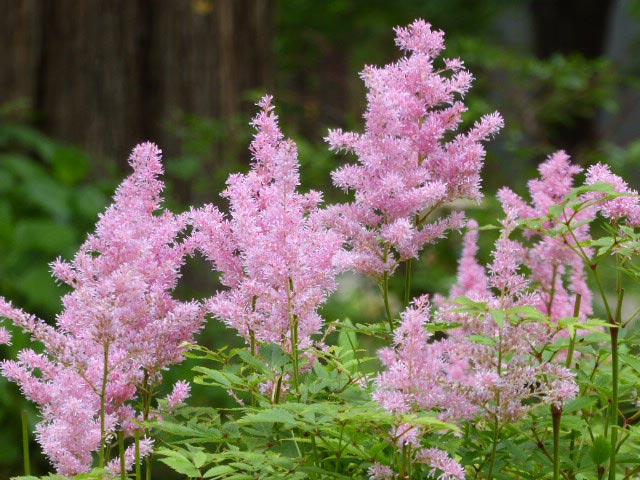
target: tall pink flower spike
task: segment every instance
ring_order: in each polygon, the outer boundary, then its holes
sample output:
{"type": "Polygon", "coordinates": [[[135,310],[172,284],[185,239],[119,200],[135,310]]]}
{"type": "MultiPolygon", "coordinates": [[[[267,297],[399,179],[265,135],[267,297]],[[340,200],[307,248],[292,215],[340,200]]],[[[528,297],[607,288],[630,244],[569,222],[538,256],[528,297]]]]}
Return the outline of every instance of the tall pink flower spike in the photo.
{"type": "Polygon", "coordinates": [[[297,347],[302,350],[312,345],[312,335],[320,333],[323,322],[317,311],[326,298],[335,288],[337,271],[333,263],[334,256],[341,247],[342,239],[337,232],[327,229],[322,223],[322,212],[318,207],[323,198],[317,190],[302,194],[297,191],[300,181],[296,144],[290,140],[285,140],[278,124],[278,117],[274,114],[270,96],[265,96],[259,104],[261,111],[252,122],[257,131],[251,146],[253,161],[250,173],[230,175],[223,196],[230,201],[230,213],[228,217],[211,205],[190,212],[194,227],[193,242],[223,275],[221,281],[228,289],[218,292],[208,303],[209,310],[229,326],[237,330],[248,342],[266,342],[280,344],[286,352],[292,350],[291,321],[297,322],[297,347]]]}
{"type": "Polygon", "coordinates": [[[445,59],[443,68],[438,69],[433,63],[444,49],[443,31],[433,31],[428,23],[418,20],[406,28],[396,28],[396,44],[408,54],[398,61],[381,68],[367,67],[361,74],[368,90],[365,132],[361,134],[336,130],[330,131],[327,140],[332,150],[353,153],[358,157],[358,163],[343,166],[333,172],[334,184],[345,191],[354,191],[355,201],[330,208],[336,228],[348,238],[350,250],[339,256],[341,266],[374,276],[391,273],[399,261],[416,257],[424,245],[444,236],[447,230],[461,228],[464,223],[464,215],[458,211],[436,221],[429,216],[439,207],[460,198],[480,200],[480,173],[485,155],[482,143],[499,131],[504,122],[498,113],[486,115],[467,132],[453,135],[461,122],[466,108],[461,100],[472,85],[472,77],[459,59],[445,59]]]}
{"type": "MultiPolygon", "coordinates": [[[[162,173],[161,152],[154,144],[146,143],[134,148],[129,161],[135,172],[117,188],[113,203],[100,217],[94,234],[90,235],[71,262],[57,260],[52,264],[53,276],[73,289],[62,298],[64,309],[57,317],[55,328],[13,306],[4,299],[0,300],[0,314],[8,318],[44,345],[46,351],[40,355],[29,349],[21,351],[17,361],[6,360],[1,363],[2,374],[19,385],[26,397],[37,403],[43,419],[36,427],[38,441],[58,472],[66,476],[88,471],[93,463],[92,454],[101,448],[101,391],[105,391],[105,438],[112,438],[116,430],[127,429],[139,416],[132,406],[138,395],[137,387],[147,388],[160,382],[162,369],[183,359],[183,342],[191,341],[202,325],[203,313],[200,303],[178,301],[171,296],[189,251],[178,239],[186,225],[186,218],[160,209],[163,184],[158,178],[162,173]]],[[[141,452],[151,452],[151,439],[144,439],[141,452]]]]}

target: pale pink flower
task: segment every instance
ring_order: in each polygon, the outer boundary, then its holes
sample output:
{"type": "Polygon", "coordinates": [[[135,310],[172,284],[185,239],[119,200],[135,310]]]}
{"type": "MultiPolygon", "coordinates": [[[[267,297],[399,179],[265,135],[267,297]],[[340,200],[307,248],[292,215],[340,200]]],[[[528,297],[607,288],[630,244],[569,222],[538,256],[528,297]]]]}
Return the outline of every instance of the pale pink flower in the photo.
{"type": "Polygon", "coordinates": [[[465,480],[465,472],[462,466],[456,461],[450,457],[448,453],[437,448],[421,449],[416,455],[417,461],[428,465],[432,468],[429,475],[440,480],[465,480]]]}
{"type": "MultiPolygon", "coordinates": [[[[640,201],[637,190],[629,188],[628,184],[620,177],[612,173],[609,166],[602,164],[597,164],[590,167],[587,172],[585,183],[587,185],[592,185],[598,182],[602,182],[609,183],[616,192],[629,195],[614,198],[606,201],[600,205],[600,210],[603,216],[618,221],[625,220],[631,226],[635,227],[640,226],[640,201]]],[[[606,195],[603,193],[592,192],[590,196],[593,198],[601,198],[606,195]]]]}
{"type": "Polygon", "coordinates": [[[177,381],[174,385],[172,391],[166,398],[168,408],[172,409],[185,402],[189,397],[191,393],[191,387],[189,383],[185,381],[177,381]]]}
{"type": "Polygon", "coordinates": [[[221,281],[228,289],[218,292],[207,304],[212,313],[236,330],[250,343],[254,341],[280,344],[286,351],[291,351],[292,324],[296,323],[298,347],[302,350],[312,345],[312,336],[320,333],[323,322],[317,311],[326,298],[336,288],[334,258],[341,247],[342,239],[338,233],[326,228],[319,205],[322,196],[317,192],[302,194],[297,191],[299,184],[299,165],[294,141],[284,139],[271,103],[271,97],[267,96],[260,103],[261,110],[252,123],[258,130],[251,145],[253,157],[252,168],[248,174],[235,174],[229,177],[223,196],[230,201],[230,214],[228,218],[211,205],[192,211],[191,216],[195,231],[191,240],[223,275],[221,281]]]}
{"type": "Polygon", "coordinates": [[[395,476],[393,471],[390,467],[376,462],[368,469],[369,479],[372,480],[392,480],[395,476]]]}
{"type": "Polygon", "coordinates": [[[431,243],[444,236],[447,231],[463,227],[463,217],[457,213],[434,222],[430,216],[438,207],[459,198],[480,199],[480,172],[485,154],[482,144],[502,128],[502,118],[496,113],[485,116],[467,132],[454,134],[466,109],[461,100],[471,85],[472,77],[458,60],[445,60],[444,69],[436,69],[434,61],[444,49],[443,32],[432,30],[428,23],[418,20],[405,28],[396,28],[396,44],[407,53],[403,58],[382,68],[366,67],[361,75],[368,90],[365,132],[361,134],[332,129],[326,138],[332,150],[353,153],[358,159],[358,163],[343,166],[332,173],[334,184],[345,191],[354,191],[354,202],[330,207],[328,217],[337,230],[348,239],[349,250],[337,258],[343,268],[356,270],[372,276],[379,276],[394,269],[398,262],[418,256],[425,243],[431,243]]]}
{"type": "MultiPolygon", "coordinates": [[[[531,271],[531,281],[538,287],[539,299],[536,306],[554,320],[572,316],[577,294],[582,295],[580,317],[584,320],[592,311],[592,294],[586,282],[586,274],[583,260],[574,250],[576,243],[590,240],[589,224],[595,217],[598,209],[591,207],[575,212],[567,206],[563,210],[561,221],[570,221],[574,233],[561,236],[538,235],[532,231],[526,232],[533,242],[527,247],[523,262],[531,271]]],[[[551,208],[561,205],[574,186],[573,179],[575,175],[581,172],[581,168],[571,164],[568,155],[561,150],[550,156],[539,166],[540,178],[532,180],[528,183],[532,202],[528,204],[507,188],[500,190],[498,196],[505,210],[520,219],[546,219],[542,226],[547,229],[558,229],[563,225],[548,219],[552,214],[551,208]]],[[[585,252],[590,254],[590,250],[583,248],[585,252]]]]}
{"type": "MultiPolygon", "coordinates": [[[[153,453],[153,438],[145,437],[139,440],[139,458],[143,459],[153,453]]],[[[116,457],[108,463],[106,468],[111,478],[115,479],[119,477],[121,472],[121,466],[120,457],[116,457]]],[[[130,470],[134,467],[136,458],[135,455],[135,444],[130,444],[125,451],[125,467],[126,471],[130,470]]]]}
{"type": "Polygon", "coordinates": [[[138,387],[148,388],[159,383],[162,369],[183,359],[184,343],[190,341],[202,325],[203,317],[199,303],[178,301],[171,296],[190,248],[178,240],[186,225],[186,218],[160,209],[163,184],[158,178],[162,171],[160,151],[155,145],[148,143],[136,146],[129,160],[134,172],[117,188],[113,204],[100,216],[95,233],[90,235],[71,262],[57,260],[51,265],[54,275],[73,289],[61,299],[65,310],[57,316],[55,328],[0,299],[0,315],[8,318],[45,346],[45,354],[37,355],[30,350],[23,350],[16,361],[3,361],[0,367],[4,376],[18,384],[25,396],[37,403],[44,419],[36,428],[38,441],[58,472],[67,475],[88,471],[101,442],[100,397],[105,380],[105,435],[108,442],[118,428],[126,430],[136,421],[136,413],[129,403],[136,400],[138,387]]]}

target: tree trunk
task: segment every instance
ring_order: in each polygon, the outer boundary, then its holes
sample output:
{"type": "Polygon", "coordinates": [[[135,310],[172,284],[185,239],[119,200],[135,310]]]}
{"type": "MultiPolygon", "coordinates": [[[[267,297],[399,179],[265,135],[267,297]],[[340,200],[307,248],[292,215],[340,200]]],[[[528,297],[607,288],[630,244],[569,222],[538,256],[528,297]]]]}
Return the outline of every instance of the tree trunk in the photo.
{"type": "MultiPolygon", "coordinates": [[[[530,7],[533,29],[535,54],[539,57],[545,59],[557,54],[569,55],[578,54],[588,59],[594,59],[604,54],[607,38],[607,29],[615,0],[531,0],[530,7]]],[[[543,126],[549,142],[574,154],[583,148],[597,142],[596,115],[585,115],[578,112],[567,111],[564,115],[564,122],[543,126]]]]}
{"type": "Polygon", "coordinates": [[[95,160],[114,158],[123,163],[134,144],[146,139],[158,142],[168,155],[176,151],[178,144],[163,128],[163,123],[179,112],[219,118],[240,113],[245,90],[263,86],[268,79],[269,68],[272,0],[0,0],[3,15],[0,21],[0,59],[0,103],[27,96],[39,117],[39,127],[56,138],[86,148],[95,160]]]}

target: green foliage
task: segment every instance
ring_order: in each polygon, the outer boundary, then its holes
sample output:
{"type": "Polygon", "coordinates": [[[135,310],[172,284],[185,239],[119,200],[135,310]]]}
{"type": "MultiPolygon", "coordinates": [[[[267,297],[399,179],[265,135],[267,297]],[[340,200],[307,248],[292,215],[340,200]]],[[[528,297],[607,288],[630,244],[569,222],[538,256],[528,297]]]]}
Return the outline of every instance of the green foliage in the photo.
{"type": "MultiPolygon", "coordinates": [[[[254,356],[245,348],[241,349],[212,351],[202,347],[193,347],[190,354],[200,359],[200,366],[196,367],[194,382],[230,392],[239,405],[228,409],[186,407],[178,412],[175,418],[153,424],[170,446],[157,451],[161,461],[190,478],[312,478],[364,478],[373,461],[386,460],[394,453],[385,435],[397,419],[370,399],[370,388],[360,388],[369,382],[362,372],[364,364],[370,360],[358,349],[356,335],[351,329],[340,330],[338,342],[327,351],[310,351],[305,354],[315,356],[312,366],[301,378],[299,393],[282,390],[283,381],[292,367],[291,358],[276,345],[266,343],[254,356]],[[212,361],[218,367],[210,368],[201,365],[212,361]]],[[[421,416],[406,416],[405,421],[421,425],[429,432],[457,431],[456,427],[439,420],[429,412],[421,416]]]]}
{"type": "MultiPolygon", "coordinates": [[[[58,256],[71,257],[92,227],[99,211],[103,209],[108,198],[104,191],[113,186],[89,183],[91,171],[90,159],[81,150],[58,143],[26,124],[0,116],[0,249],[2,253],[0,260],[0,290],[4,296],[45,318],[52,318],[60,308],[60,295],[65,292],[55,284],[47,265],[58,256]]],[[[0,451],[0,465],[19,464],[22,454],[14,440],[21,437],[18,411],[29,409],[21,395],[2,378],[0,387],[0,443],[7,446],[0,451]]],[[[13,345],[2,347],[3,358],[15,358],[17,352],[29,344],[25,335],[15,334],[13,340],[13,345]]],[[[35,415],[31,414],[31,428],[35,423],[35,415]]],[[[42,463],[42,457],[37,454],[36,459],[42,463]]]]}
{"type": "Polygon", "coordinates": [[[90,163],[86,155],[80,150],[59,144],[26,125],[4,122],[0,119],[0,226],[0,248],[4,252],[0,262],[0,289],[4,295],[47,317],[51,317],[59,308],[60,290],[56,287],[46,265],[58,256],[71,257],[94,222],[98,212],[104,208],[107,198],[102,187],[82,183],[89,179],[90,163]]]}

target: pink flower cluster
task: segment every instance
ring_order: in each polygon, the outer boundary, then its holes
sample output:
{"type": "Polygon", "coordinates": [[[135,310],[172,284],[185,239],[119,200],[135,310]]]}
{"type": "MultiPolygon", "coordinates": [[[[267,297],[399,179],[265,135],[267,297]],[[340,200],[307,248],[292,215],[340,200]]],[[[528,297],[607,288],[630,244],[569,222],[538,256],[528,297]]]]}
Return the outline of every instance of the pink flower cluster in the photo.
{"type": "MultiPolygon", "coordinates": [[[[587,185],[593,185],[599,182],[607,183],[611,185],[616,193],[627,194],[622,196],[601,202],[600,211],[603,216],[618,222],[622,221],[633,227],[640,227],[640,201],[637,191],[629,188],[628,184],[620,177],[612,173],[609,166],[601,164],[597,164],[590,167],[587,172],[585,183],[587,185]]],[[[589,197],[598,199],[602,199],[605,195],[592,192],[589,197]]]]}
{"type": "Polygon", "coordinates": [[[393,271],[398,262],[417,256],[425,243],[433,242],[448,230],[462,228],[464,216],[459,211],[433,222],[429,217],[438,207],[457,199],[464,198],[476,200],[480,198],[480,172],[485,154],[482,144],[502,127],[502,119],[497,112],[484,117],[466,133],[452,134],[457,129],[466,108],[461,99],[471,86],[472,78],[459,59],[444,59],[444,68],[438,69],[433,63],[444,49],[443,32],[432,30],[428,23],[418,20],[406,28],[396,28],[396,43],[408,55],[382,68],[368,67],[361,73],[368,90],[365,133],[360,134],[338,130],[330,131],[327,138],[332,150],[353,153],[358,157],[358,163],[346,165],[333,172],[334,184],[345,191],[353,191],[356,199],[350,203],[331,207],[330,213],[335,227],[348,238],[350,250],[340,255],[338,260],[346,268],[376,276],[393,271]]]}
{"type": "MultiPolygon", "coordinates": [[[[160,209],[162,183],[157,177],[162,174],[161,152],[155,145],[148,143],[136,146],[130,158],[134,173],[123,182],[116,192],[113,203],[100,218],[94,234],[90,235],[71,262],[56,261],[52,264],[53,276],[73,289],[61,299],[65,310],[57,316],[55,328],[1,300],[0,314],[10,319],[44,345],[45,354],[37,354],[32,350],[23,350],[16,361],[7,360],[1,363],[2,374],[19,385],[24,394],[39,406],[43,419],[37,426],[37,437],[45,453],[60,473],[69,475],[89,470],[93,461],[92,454],[100,449],[102,440],[112,439],[115,431],[135,422],[138,416],[131,403],[138,397],[138,387],[149,388],[161,381],[161,371],[169,365],[181,361],[184,342],[191,341],[204,320],[200,303],[179,301],[171,297],[189,250],[178,238],[186,225],[186,218],[160,209]],[[102,396],[105,404],[104,432],[101,428],[102,396]]],[[[151,451],[148,441],[143,451],[151,451]]]]}
{"type": "MultiPolygon", "coordinates": [[[[269,95],[263,98],[253,124],[257,131],[251,145],[253,160],[249,173],[231,175],[222,196],[230,202],[228,215],[211,204],[179,216],[161,208],[161,151],[150,142],[136,147],[129,159],[134,171],[118,188],[113,201],[71,263],[59,260],[51,264],[54,276],[71,287],[54,327],[0,299],[0,313],[45,346],[43,354],[23,349],[16,360],[0,362],[0,371],[38,405],[44,420],[36,426],[38,440],[57,470],[65,476],[90,470],[94,454],[113,441],[117,431],[130,436],[141,416],[133,404],[160,382],[162,369],[182,360],[184,343],[192,341],[208,311],[237,331],[253,347],[260,343],[277,343],[297,361],[299,353],[312,346],[324,323],[317,311],[336,287],[336,274],[346,268],[386,280],[400,262],[417,257],[424,245],[444,236],[448,230],[464,228],[465,218],[460,211],[432,218],[437,209],[459,199],[480,200],[480,173],[485,154],[483,144],[503,127],[499,113],[486,115],[465,133],[456,133],[466,108],[462,100],[473,80],[459,59],[445,59],[440,69],[434,64],[444,49],[443,33],[421,20],[396,31],[396,43],[407,55],[383,68],[367,67],[362,74],[368,92],[364,134],[330,130],[327,140],[332,150],[355,154],[358,161],[333,171],[333,184],[355,196],[353,202],[321,208],[321,192],[301,193],[296,144],[282,134],[269,95]],[[186,258],[196,250],[201,251],[221,275],[224,288],[205,303],[179,301],[172,296],[186,258]]],[[[590,240],[589,224],[597,214],[633,226],[640,226],[640,204],[637,193],[603,164],[589,168],[585,185],[607,182],[620,196],[608,195],[596,188],[580,195],[576,204],[565,202],[581,169],[571,164],[567,155],[559,151],[540,165],[540,178],[529,182],[530,204],[507,188],[498,193],[506,214],[491,262],[486,268],[477,262],[478,224],[469,221],[456,283],[447,299],[437,296],[435,320],[449,325],[444,338],[435,338],[427,329],[433,317],[427,296],[419,297],[403,312],[391,346],[378,352],[385,370],[377,377],[374,399],[399,418],[390,434],[396,448],[409,447],[411,459],[444,480],[464,479],[464,468],[445,452],[425,444],[423,426],[409,424],[402,415],[434,410],[445,421],[481,419],[500,425],[523,418],[531,403],[559,405],[574,397],[577,389],[572,372],[540,354],[558,332],[554,323],[572,315],[579,295],[582,301],[578,317],[585,320],[592,311],[583,260],[593,253],[583,245],[590,240]],[[519,222],[525,225],[523,241],[512,239],[519,222]],[[549,317],[551,322],[530,321],[549,317]]],[[[191,392],[187,382],[177,382],[165,400],[169,411],[184,402],[191,392]]],[[[368,472],[372,479],[395,478],[392,468],[376,462],[368,472]]],[[[139,447],[142,456],[152,453],[152,440],[145,437],[139,447]]],[[[124,458],[127,469],[134,463],[134,448],[130,444],[124,458]]],[[[10,343],[9,331],[0,326],[0,343],[10,343]]],[[[120,462],[114,458],[106,467],[114,474],[120,470],[120,462]]]]}
{"type": "Polygon", "coordinates": [[[504,224],[504,232],[497,242],[493,261],[486,272],[475,260],[477,233],[474,222],[465,238],[465,247],[460,264],[458,284],[452,288],[452,300],[438,299],[437,321],[452,324],[445,338],[434,341],[426,329],[430,319],[429,306],[425,298],[418,299],[402,316],[402,322],[394,338],[394,347],[382,349],[379,355],[386,370],[378,376],[374,398],[385,408],[396,413],[430,410],[439,412],[440,418],[450,421],[481,418],[502,423],[519,420],[528,410],[528,401],[533,399],[546,404],[564,403],[576,395],[576,385],[571,371],[554,363],[539,361],[534,352],[550,342],[552,330],[546,324],[525,321],[516,310],[521,307],[536,307],[539,293],[530,290],[528,281],[519,271],[526,254],[524,246],[508,238],[514,224],[508,216],[504,224]],[[474,308],[464,309],[465,302],[455,301],[462,294],[474,302],[474,308]],[[481,342],[477,338],[488,339],[481,342]]]}
{"type": "MultiPolygon", "coordinates": [[[[446,377],[446,373],[450,368],[448,346],[446,342],[432,342],[432,335],[424,328],[430,317],[428,297],[424,296],[414,300],[414,304],[402,314],[402,323],[394,334],[394,348],[388,347],[380,350],[379,355],[382,363],[387,369],[376,378],[377,388],[372,397],[384,408],[394,413],[399,414],[433,410],[440,411],[443,418],[469,418],[475,411],[475,407],[465,396],[451,388],[451,384],[446,377]]],[[[424,432],[419,425],[400,424],[392,430],[393,442],[399,450],[408,445],[412,448],[414,461],[432,466],[432,475],[437,469],[444,472],[439,478],[454,479],[464,479],[464,469],[444,452],[434,448],[423,447],[420,440],[424,432]]],[[[376,463],[369,471],[370,479],[380,479],[393,478],[392,469],[376,463]]]]}
{"type": "Polygon", "coordinates": [[[262,110],[252,122],[258,131],[251,145],[253,160],[251,171],[246,174],[235,174],[230,177],[223,195],[230,203],[230,216],[225,216],[215,207],[210,205],[190,212],[194,229],[192,241],[223,275],[221,281],[228,288],[217,293],[207,304],[209,311],[240,333],[246,340],[279,344],[287,351],[292,351],[292,334],[297,335],[298,348],[302,350],[312,345],[312,336],[320,332],[323,322],[317,311],[326,298],[335,288],[336,269],[332,261],[342,245],[342,237],[323,224],[323,212],[318,208],[323,196],[318,192],[298,193],[299,167],[295,142],[284,139],[271,103],[271,97],[267,96],[259,104],[262,110]]]}
{"type": "MultiPolygon", "coordinates": [[[[563,223],[568,223],[573,233],[559,236],[540,235],[530,229],[524,232],[534,242],[526,250],[523,261],[531,272],[530,280],[534,283],[539,294],[536,303],[537,308],[542,312],[549,315],[554,321],[573,316],[577,294],[581,295],[580,318],[585,319],[592,311],[592,294],[586,282],[585,262],[575,250],[576,244],[590,239],[589,225],[598,212],[597,208],[591,207],[573,211],[569,206],[562,211],[562,218],[545,220],[541,228],[547,230],[563,228],[563,223]]],[[[581,172],[581,168],[571,164],[569,158],[564,152],[560,151],[551,156],[539,166],[540,178],[531,180],[528,185],[533,204],[528,204],[508,188],[501,189],[498,196],[506,212],[518,219],[545,219],[554,217],[553,207],[561,205],[574,186],[573,181],[574,176],[581,172]]]]}

